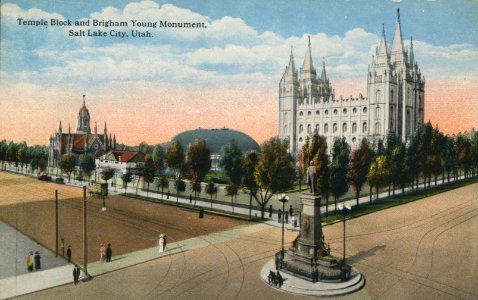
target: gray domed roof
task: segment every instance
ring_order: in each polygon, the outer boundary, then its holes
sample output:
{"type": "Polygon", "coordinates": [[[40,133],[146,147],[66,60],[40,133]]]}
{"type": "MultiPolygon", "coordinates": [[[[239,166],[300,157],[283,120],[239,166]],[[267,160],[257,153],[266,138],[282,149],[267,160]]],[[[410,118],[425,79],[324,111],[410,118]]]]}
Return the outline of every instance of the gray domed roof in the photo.
{"type": "Polygon", "coordinates": [[[186,131],[179,134],[172,138],[172,141],[178,141],[184,149],[190,144],[199,140],[205,140],[211,153],[215,153],[220,154],[224,146],[225,146],[233,140],[235,140],[241,152],[245,153],[252,150],[260,152],[260,148],[256,141],[255,141],[249,136],[241,132],[225,128],[217,129],[204,129],[198,128],[198,129],[186,131]]]}

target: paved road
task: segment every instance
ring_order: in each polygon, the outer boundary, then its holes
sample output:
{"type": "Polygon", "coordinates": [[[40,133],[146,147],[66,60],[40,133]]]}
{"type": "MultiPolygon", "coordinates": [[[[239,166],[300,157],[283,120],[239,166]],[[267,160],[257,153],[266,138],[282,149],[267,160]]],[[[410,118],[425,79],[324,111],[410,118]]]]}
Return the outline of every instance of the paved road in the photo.
{"type": "MultiPolygon", "coordinates": [[[[473,184],[462,188],[351,220],[347,222],[347,256],[350,262],[365,275],[367,282],[363,290],[340,299],[474,299],[478,298],[478,223],[478,184],[473,184]]],[[[24,296],[19,299],[98,299],[297,299],[305,298],[271,288],[259,278],[260,270],[280,247],[281,231],[274,227],[252,225],[255,230],[238,232],[224,232],[201,238],[201,243],[193,243],[198,247],[169,256],[161,257],[130,267],[98,276],[91,281],[76,286],[67,285],[24,296]]],[[[325,237],[335,255],[342,256],[342,223],[324,227],[325,237]]],[[[297,235],[289,230],[284,237],[289,244],[297,235]]]]}

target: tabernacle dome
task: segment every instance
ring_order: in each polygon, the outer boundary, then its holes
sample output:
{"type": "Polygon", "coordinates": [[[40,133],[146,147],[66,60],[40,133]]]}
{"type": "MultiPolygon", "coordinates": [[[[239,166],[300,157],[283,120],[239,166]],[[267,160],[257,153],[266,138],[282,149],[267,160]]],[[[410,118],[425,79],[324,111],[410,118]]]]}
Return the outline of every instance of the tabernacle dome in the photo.
{"type": "Polygon", "coordinates": [[[256,141],[255,141],[249,136],[241,132],[227,128],[213,129],[206,129],[198,128],[198,129],[186,131],[179,134],[172,138],[172,141],[176,141],[180,143],[183,148],[186,149],[190,143],[200,140],[205,140],[209,149],[212,154],[221,154],[224,147],[234,139],[242,154],[252,150],[260,153],[260,148],[256,141]]]}

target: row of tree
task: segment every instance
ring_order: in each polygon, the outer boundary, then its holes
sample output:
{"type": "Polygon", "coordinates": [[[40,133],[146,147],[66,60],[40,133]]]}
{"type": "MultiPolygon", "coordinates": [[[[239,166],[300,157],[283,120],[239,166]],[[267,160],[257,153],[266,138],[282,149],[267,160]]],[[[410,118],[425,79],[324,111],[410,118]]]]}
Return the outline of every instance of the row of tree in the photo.
{"type": "Polygon", "coordinates": [[[48,152],[46,147],[42,146],[28,146],[26,142],[18,143],[18,144],[11,141],[2,140],[0,143],[0,159],[2,162],[2,169],[4,169],[6,161],[13,163],[17,169],[17,171],[23,172],[24,168],[26,173],[28,165],[32,171],[39,170],[43,171],[46,169],[48,161],[48,152]]]}
{"type": "Polygon", "coordinates": [[[406,146],[395,133],[390,133],[387,137],[385,143],[381,140],[371,146],[366,139],[363,139],[359,148],[353,151],[343,138],[335,138],[330,160],[328,154],[326,138],[315,134],[311,139],[307,139],[301,150],[299,173],[304,177],[308,166],[312,164],[316,167],[317,177],[315,189],[325,198],[328,204],[330,193],[334,196],[335,202],[348,191],[350,185],[354,187],[358,206],[361,190],[367,182],[370,187],[370,201],[372,197],[372,187],[374,187],[378,198],[379,189],[388,186],[389,198],[392,191],[394,196],[397,185],[403,192],[408,185],[413,189],[418,189],[421,178],[428,189],[433,176],[436,186],[439,175],[444,180],[450,181],[450,176],[456,179],[462,174],[466,177],[478,175],[478,132],[474,131],[466,135],[451,136],[445,135],[429,123],[423,125],[406,146]]]}

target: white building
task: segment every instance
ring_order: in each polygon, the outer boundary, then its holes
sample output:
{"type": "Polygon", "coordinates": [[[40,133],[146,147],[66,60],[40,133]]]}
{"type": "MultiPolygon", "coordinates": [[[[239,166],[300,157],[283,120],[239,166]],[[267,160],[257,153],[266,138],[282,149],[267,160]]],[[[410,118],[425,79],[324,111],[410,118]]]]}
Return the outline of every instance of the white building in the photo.
{"type": "Polygon", "coordinates": [[[352,148],[357,148],[364,136],[371,141],[385,138],[389,132],[393,132],[400,136],[404,142],[409,141],[412,135],[424,122],[424,98],[425,80],[420,71],[414,57],[412,38],[406,51],[402,37],[399,12],[397,9],[397,18],[392,46],[388,48],[384,31],[377,47],[367,74],[367,98],[360,95],[355,98],[335,98],[334,91],[326,73],[325,62],[323,63],[320,77],[318,77],[314,67],[311,52],[310,37],[307,52],[302,65],[300,77],[295,67],[292,51],[290,57],[289,63],[279,83],[279,138],[289,143],[289,151],[296,157],[306,139],[316,131],[321,135],[326,137],[330,150],[334,138],[344,136],[352,148]]]}
{"type": "Polygon", "coordinates": [[[141,170],[144,165],[145,156],[142,152],[121,150],[113,150],[95,159],[96,167],[98,172],[100,172],[104,169],[112,168],[118,176],[126,173],[130,173],[134,175],[141,173],[141,170]]]}

